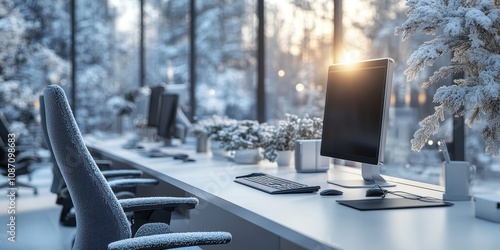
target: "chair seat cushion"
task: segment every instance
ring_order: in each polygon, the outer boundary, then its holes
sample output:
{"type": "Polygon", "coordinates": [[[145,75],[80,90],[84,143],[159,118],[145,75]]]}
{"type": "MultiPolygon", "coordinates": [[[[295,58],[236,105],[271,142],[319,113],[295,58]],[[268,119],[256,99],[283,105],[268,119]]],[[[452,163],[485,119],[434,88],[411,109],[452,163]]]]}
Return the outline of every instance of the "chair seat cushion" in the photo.
{"type": "Polygon", "coordinates": [[[147,223],[149,224],[145,224],[139,228],[134,237],[149,236],[149,235],[162,234],[166,234],[171,233],[171,230],[169,225],[165,223],[147,223]]]}

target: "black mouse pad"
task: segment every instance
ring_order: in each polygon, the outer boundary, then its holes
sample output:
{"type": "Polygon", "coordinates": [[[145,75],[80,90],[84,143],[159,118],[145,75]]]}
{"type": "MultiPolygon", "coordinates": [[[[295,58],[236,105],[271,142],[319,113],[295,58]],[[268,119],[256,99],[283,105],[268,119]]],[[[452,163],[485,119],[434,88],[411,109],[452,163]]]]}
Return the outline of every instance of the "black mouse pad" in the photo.
{"type": "Polygon", "coordinates": [[[363,211],[370,210],[400,209],[405,208],[412,208],[435,207],[450,206],[454,204],[442,201],[431,202],[427,202],[418,200],[401,198],[379,198],[377,199],[371,199],[349,200],[337,200],[337,202],[343,205],[363,211]]]}

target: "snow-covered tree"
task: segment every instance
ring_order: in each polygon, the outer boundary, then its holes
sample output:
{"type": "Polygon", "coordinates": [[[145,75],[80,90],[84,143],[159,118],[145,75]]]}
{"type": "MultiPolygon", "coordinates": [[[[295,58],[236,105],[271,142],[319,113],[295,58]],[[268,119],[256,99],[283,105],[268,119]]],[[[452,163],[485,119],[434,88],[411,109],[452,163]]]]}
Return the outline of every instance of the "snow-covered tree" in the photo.
{"type": "Polygon", "coordinates": [[[76,72],[77,79],[76,81],[77,105],[76,118],[82,131],[87,132],[98,129],[109,129],[114,123],[114,117],[110,116],[109,111],[95,104],[103,104],[114,95],[121,95],[122,86],[116,86],[111,76],[112,65],[111,54],[113,48],[111,39],[112,21],[109,11],[107,1],[99,1],[85,0],[76,2],[77,11],[76,16],[76,63],[77,67],[76,72]]]}
{"type": "Polygon", "coordinates": [[[16,69],[16,63],[18,59],[17,55],[21,53],[25,48],[26,42],[25,37],[26,23],[20,12],[16,9],[14,7],[13,3],[9,0],[2,0],[0,3],[0,33],[2,38],[0,40],[0,83],[11,78],[15,75],[16,69]]]}
{"type": "Polygon", "coordinates": [[[254,92],[256,82],[254,73],[256,65],[254,52],[255,48],[246,48],[245,33],[247,26],[248,10],[251,14],[254,9],[247,9],[246,1],[222,0],[211,0],[209,1],[197,1],[196,5],[197,17],[196,29],[197,35],[197,89],[196,97],[199,104],[197,108],[198,115],[217,114],[225,114],[232,118],[243,119],[253,118],[254,92]]]}
{"type": "Polygon", "coordinates": [[[268,1],[264,4],[265,8],[265,62],[266,72],[265,77],[266,87],[266,112],[269,119],[276,119],[283,118],[286,112],[301,115],[308,113],[314,116],[322,116],[324,106],[327,75],[327,66],[332,63],[332,36],[333,24],[332,20],[333,12],[333,0],[316,0],[314,1],[268,1]],[[302,92],[295,89],[297,83],[303,84],[305,88],[302,92]]]}
{"type": "Polygon", "coordinates": [[[451,86],[441,86],[434,95],[434,102],[438,104],[435,108],[435,112],[424,119],[420,122],[420,128],[415,132],[414,137],[411,141],[413,150],[418,151],[422,148],[431,135],[436,134],[445,115],[464,116],[466,124],[470,126],[480,122],[483,116],[486,121],[482,132],[486,145],[485,153],[498,157],[500,138],[500,2],[492,0],[410,0],[406,2],[408,19],[400,26],[395,29],[396,35],[402,35],[403,41],[416,34],[421,33],[434,36],[432,40],[423,43],[410,57],[407,62],[408,66],[405,72],[407,80],[411,81],[417,77],[421,69],[432,66],[437,59],[448,54],[453,55],[450,64],[442,67],[433,74],[421,87],[426,88],[452,75],[458,76],[451,86]],[[442,34],[436,35],[437,30],[442,30],[442,34]]]}
{"type": "MultiPolygon", "coordinates": [[[[63,14],[56,11],[51,11],[47,9],[62,9],[61,1],[52,2],[48,4],[42,1],[37,7],[35,1],[5,0],[0,0],[0,112],[4,113],[12,127],[16,128],[14,132],[21,138],[23,133],[28,133],[38,127],[36,118],[38,113],[36,107],[38,103],[38,96],[46,84],[59,83],[68,76],[67,63],[50,47],[57,39],[43,39],[42,30],[58,27],[57,21],[63,14]],[[58,13],[55,18],[43,18],[35,13],[58,13]]],[[[53,37],[51,33],[47,33],[44,38],[53,37]]]]}

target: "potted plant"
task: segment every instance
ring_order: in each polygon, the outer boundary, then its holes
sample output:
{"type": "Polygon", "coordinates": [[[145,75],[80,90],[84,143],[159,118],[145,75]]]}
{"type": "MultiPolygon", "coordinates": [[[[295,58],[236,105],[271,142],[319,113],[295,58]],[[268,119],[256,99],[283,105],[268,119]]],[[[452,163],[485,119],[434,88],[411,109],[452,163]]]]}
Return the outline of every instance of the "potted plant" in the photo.
{"type": "Polygon", "coordinates": [[[205,119],[201,120],[193,127],[192,132],[199,140],[203,140],[204,136],[210,140],[210,147],[212,154],[217,155],[225,156],[228,152],[222,148],[221,140],[222,141],[225,139],[219,133],[220,131],[225,130],[233,126],[236,122],[236,120],[229,118],[225,116],[213,115],[212,117],[205,119]]]}
{"type": "Polygon", "coordinates": [[[123,97],[119,96],[115,96],[111,98],[106,102],[107,107],[117,116],[117,131],[120,135],[123,131],[123,118],[131,114],[135,108],[135,104],[131,101],[128,100],[123,97]]]}
{"type": "Polygon", "coordinates": [[[323,172],[328,170],[330,161],[328,157],[320,156],[320,149],[323,126],[323,119],[316,117],[310,118],[307,114],[301,120],[299,128],[299,137],[296,141],[295,146],[295,168],[297,172],[323,172]]]}
{"type": "Polygon", "coordinates": [[[191,131],[194,136],[196,137],[197,143],[196,151],[200,153],[204,153],[208,151],[208,128],[210,125],[210,121],[207,119],[203,120],[201,120],[196,123],[191,127],[191,131]]]}
{"type": "Polygon", "coordinates": [[[290,163],[292,155],[295,145],[295,141],[298,137],[299,129],[299,122],[300,120],[298,116],[291,114],[285,114],[285,120],[280,120],[276,127],[270,125],[270,130],[268,134],[264,134],[265,142],[263,143],[264,153],[263,151],[264,158],[272,162],[277,160],[278,166],[288,166],[290,163]]]}
{"type": "Polygon", "coordinates": [[[308,114],[304,114],[306,115],[301,119],[300,120],[298,130],[298,139],[305,140],[317,139],[321,139],[322,135],[323,124],[323,120],[321,118],[317,117],[310,118],[308,114]]]}
{"type": "Polygon", "coordinates": [[[144,138],[145,140],[148,136],[148,132],[147,119],[140,117],[133,119],[133,126],[136,131],[139,138],[144,138]]]}
{"type": "Polygon", "coordinates": [[[272,162],[277,160],[279,166],[288,166],[294,150],[297,145],[296,140],[307,140],[320,139],[322,134],[322,128],[323,124],[322,119],[317,117],[311,118],[306,114],[301,119],[297,115],[289,114],[285,114],[285,120],[279,121],[278,126],[274,128],[268,137],[266,137],[266,141],[264,144],[264,157],[272,162]]]}
{"type": "Polygon", "coordinates": [[[261,158],[259,149],[262,145],[263,140],[262,131],[265,127],[264,125],[261,126],[258,121],[250,120],[237,121],[237,122],[226,128],[221,130],[217,133],[217,137],[219,138],[223,149],[230,151],[235,151],[233,160],[237,163],[246,164],[253,164],[258,162],[261,158]]]}

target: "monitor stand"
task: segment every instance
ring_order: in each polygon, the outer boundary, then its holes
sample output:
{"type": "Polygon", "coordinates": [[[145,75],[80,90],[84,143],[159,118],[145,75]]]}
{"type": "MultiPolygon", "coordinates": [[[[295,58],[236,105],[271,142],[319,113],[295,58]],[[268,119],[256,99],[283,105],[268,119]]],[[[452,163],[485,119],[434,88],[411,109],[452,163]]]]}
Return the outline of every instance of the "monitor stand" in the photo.
{"type": "Polygon", "coordinates": [[[363,163],[361,167],[361,171],[363,179],[361,180],[341,180],[343,179],[328,180],[328,183],[348,188],[369,188],[374,186],[387,187],[393,187],[397,185],[389,183],[380,175],[380,167],[376,165],[368,164],[363,163]]]}
{"type": "Polygon", "coordinates": [[[160,140],[164,143],[163,144],[161,147],[171,148],[175,148],[180,146],[183,144],[178,139],[170,138],[163,138],[160,140]]]}
{"type": "Polygon", "coordinates": [[[160,146],[163,147],[173,147],[173,140],[170,138],[166,139],[168,138],[161,138],[162,145],[160,146]]]}

